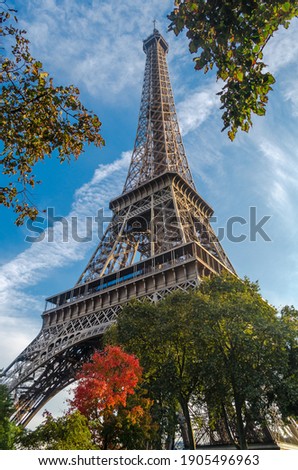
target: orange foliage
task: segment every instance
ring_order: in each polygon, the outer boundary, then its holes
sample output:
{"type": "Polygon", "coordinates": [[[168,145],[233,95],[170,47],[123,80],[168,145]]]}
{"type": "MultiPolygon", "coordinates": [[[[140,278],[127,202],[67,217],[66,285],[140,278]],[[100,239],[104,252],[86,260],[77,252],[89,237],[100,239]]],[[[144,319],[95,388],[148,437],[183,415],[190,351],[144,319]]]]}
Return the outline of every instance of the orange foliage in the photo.
{"type": "Polygon", "coordinates": [[[123,351],[121,347],[115,346],[108,346],[101,352],[95,352],[92,358],[91,362],[84,364],[78,376],[78,384],[74,392],[74,397],[71,403],[72,409],[77,409],[83,414],[89,418],[97,418],[105,412],[110,412],[121,405],[125,407],[128,395],[133,394],[136,386],[141,377],[142,371],[139,361],[136,357],[123,351]]]}

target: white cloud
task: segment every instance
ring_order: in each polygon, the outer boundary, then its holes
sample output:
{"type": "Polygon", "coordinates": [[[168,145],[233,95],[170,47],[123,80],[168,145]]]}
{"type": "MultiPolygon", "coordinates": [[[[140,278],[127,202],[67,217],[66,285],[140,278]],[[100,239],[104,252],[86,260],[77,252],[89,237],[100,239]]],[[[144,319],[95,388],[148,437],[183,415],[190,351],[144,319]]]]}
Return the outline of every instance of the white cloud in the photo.
{"type": "MultiPolygon", "coordinates": [[[[30,247],[18,255],[16,258],[0,267],[0,280],[1,292],[7,292],[8,289],[15,288],[21,288],[33,285],[40,281],[41,277],[49,276],[50,272],[53,268],[61,267],[74,262],[80,259],[84,258],[86,251],[90,249],[90,244],[86,243],[78,243],[70,236],[67,242],[63,242],[63,227],[59,221],[54,224],[53,228],[48,230],[53,232],[53,242],[48,242],[48,231],[46,231],[46,237],[41,241],[32,243],[30,247]]],[[[97,210],[103,207],[107,207],[108,202],[112,196],[116,196],[120,192],[119,183],[123,182],[126,174],[129,162],[130,152],[124,152],[121,158],[110,164],[105,165],[101,165],[97,168],[91,181],[85,184],[76,191],[74,200],[72,210],[65,218],[70,226],[72,216],[78,218],[78,227],[85,227],[85,216],[93,216],[97,214],[97,210]]]]}
{"type": "Polygon", "coordinates": [[[105,0],[85,2],[78,0],[31,0],[27,5],[27,18],[21,22],[27,31],[32,44],[33,53],[44,62],[47,69],[57,77],[58,75],[68,82],[73,82],[77,85],[86,87],[88,93],[102,100],[128,100],[130,94],[134,93],[136,85],[140,85],[142,77],[145,58],[141,46],[142,42],[153,29],[153,18],[158,19],[158,27],[165,32],[168,24],[166,14],[170,12],[173,5],[170,0],[153,0],[149,2],[136,2],[132,0],[115,4],[105,0]]]}
{"type": "MultiPolygon", "coordinates": [[[[35,315],[40,325],[40,315],[44,307],[42,299],[26,293],[26,289],[31,288],[42,280],[52,275],[54,269],[60,269],[85,258],[90,246],[98,242],[97,237],[97,227],[93,225],[94,235],[91,242],[85,243],[79,243],[70,236],[68,242],[62,242],[62,226],[61,222],[56,222],[52,228],[53,242],[47,242],[47,236],[40,242],[32,243],[30,247],[22,252],[12,260],[1,266],[0,271],[0,320],[2,327],[0,331],[0,356],[2,360],[13,355],[16,350],[20,351],[20,347],[28,344],[28,338],[32,339],[32,325],[35,324],[34,334],[37,333],[37,322],[31,320],[35,315]],[[12,343],[9,348],[8,337],[12,343]]],[[[99,165],[90,182],[85,184],[76,191],[71,212],[65,218],[70,226],[72,217],[76,217],[78,221],[78,232],[85,233],[85,217],[96,215],[98,209],[107,207],[109,200],[120,192],[126,175],[131,152],[123,152],[121,158],[107,165],[99,165]]]]}
{"type": "MultiPolygon", "coordinates": [[[[297,80],[298,72],[298,67],[296,66],[293,71],[293,76],[289,77],[283,80],[285,89],[283,95],[284,93],[285,100],[290,102],[291,106],[291,110],[293,117],[298,117],[298,84],[297,80]]],[[[298,57],[297,59],[297,64],[298,62],[298,57]]]]}
{"type": "Polygon", "coordinates": [[[262,133],[262,127],[259,132],[254,134],[254,140],[259,158],[261,157],[258,167],[259,172],[256,178],[260,189],[262,188],[262,197],[267,201],[267,205],[284,221],[286,227],[289,223],[289,228],[292,227],[288,234],[290,234],[295,226],[295,220],[297,220],[296,200],[298,195],[297,190],[298,169],[297,165],[298,155],[297,143],[295,137],[291,132],[291,127],[287,130],[284,126],[280,126],[276,131],[276,136],[273,132],[273,128],[262,133]],[[283,133],[283,141],[278,140],[283,133]]]}
{"type": "Polygon", "coordinates": [[[132,152],[130,150],[122,153],[121,158],[107,165],[101,164],[95,171],[91,181],[85,184],[75,192],[75,200],[73,204],[73,211],[71,215],[77,215],[82,212],[85,215],[93,215],[96,213],[96,209],[108,204],[112,196],[115,196],[121,193],[122,189],[121,184],[124,183],[124,179],[127,174],[129,164],[132,152]]]}
{"type": "MultiPolygon", "coordinates": [[[[21,319],[18,317],[12,316],[11,311],[7,311],[7,316],[0,316],[0,358],[1,356],[0,368],[6,368],[36,336],[41,327],[41,321],[39,317],[35,322],[34,320],[28,316],[21,319]]],[[[25,295],[19,295],[19,292],[10,291],[10,294],[17,294],[17,299],[19,302],[19,308],[26,311],[25,305],[28,300],[32,306],[32,299],[25,295]]],[[[9,302],[15,301],[15,297],[12,297],[9,302]]]]}
{"type": "Polygon", "coordinates": [[[190,94],[185,100],[179,102],[177,106],[177,110],[181,131],[184,136],[200,127],[203,122],[207,120],[214,111],[219,107],[220,103],[219,97],[215,94],[220,90],[220,85],[217,83],[213,83],[203,88],[201,87],[195,92],[190,94]]]}
{"type": "Polygon", "coordinates": [[[279,29],[270,40],[264,51],[264,61],[268,66],[269,70],[274,74],[280,72],[282,73],[283,68],[287,67],[288,65],[297,63],[298,53],[298,18],[294,18],[291,23],[288,29],[282,28],[279,29]]]}
{"type": "Polygon", "coordinates": [[[298,117],[298,85],[297,81],[298,69],[298,18],[294,18],[291,23],[288,29],[280,28],[280,29],[269,42],[264,54],[264,60],[267,65],[268,63],[268,69],[273,73],[276,78],[277,82],[273,87],[274,90],[280,85],[281,92],[285,100],[290,102],[292,106],[291,112],[294,117],[298,117]],[[286,74],[284,72],[285,68],[287,68],[286,74]]]}

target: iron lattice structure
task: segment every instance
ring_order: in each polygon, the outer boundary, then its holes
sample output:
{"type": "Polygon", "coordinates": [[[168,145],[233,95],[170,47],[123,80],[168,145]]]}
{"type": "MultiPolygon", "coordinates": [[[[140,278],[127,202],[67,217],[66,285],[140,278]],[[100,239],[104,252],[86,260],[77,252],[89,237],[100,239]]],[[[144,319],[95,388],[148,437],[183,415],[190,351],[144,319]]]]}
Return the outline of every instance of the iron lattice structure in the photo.
{"type": "Polygon", "coordinates": [[[233,273],[233,268],[216,237],[208,221],[214,212],[211,208],[197,193],[188,164],[179,128],[166,60],[168,45],[157,29],[144,43],[144,51],[146,55],[146,63],[139,119],[135,143],[127,178],[124,187],[122,195],[110,203],[110,208],[113,212],[113,218],[106,231],[102,240],[77,284],[81,284],[132,265],[137,260],[143,260],[167,251],[176,246],[195,240],[233,273]]]}
{"type": "Polygon", "coordinates": [[[144,51],[146,55],[146,63],[139,119],[134,149],[128,174],[124,188],[124,192],[134,189],[143,183],[167,171],[174,172],[180,175],[195,190],[194,184],[188,164],[179,128],[166,60],[166,54],[168,50],[168,45],[158,31],[154,29],[154,34],[144,41],[144,51]]]}
{"type": "MultiPolygon", "coordinates": [[[[50,398],[74,381],[76,373],[82,364],[90,358],[95,348],[99,348],[101,338],[106,329],[115,321],[123,306],[133,299],[157,301],[176,289],[184,291],[196,288],[202,277],[228,270],[235,274],[234,269],[218,240],[210,224],[213,210],[196,191],[186,157],[178,124],[166,60],[169,45],[155,28],[153,33],[144,43],[144,51],[147,56],[137,133],[129,170],[122,194],[110,202],[113,217],[103,237],[76,285],[72,288],[48,298],[43,316],[41,332],[4,372],[2,380],[14,394],[17,410],[13,417],[17,423],[26,425],[50,398]]],[[[223,438],[205,437],[208,433],[199,439],[206,444],[223,438]]]]}

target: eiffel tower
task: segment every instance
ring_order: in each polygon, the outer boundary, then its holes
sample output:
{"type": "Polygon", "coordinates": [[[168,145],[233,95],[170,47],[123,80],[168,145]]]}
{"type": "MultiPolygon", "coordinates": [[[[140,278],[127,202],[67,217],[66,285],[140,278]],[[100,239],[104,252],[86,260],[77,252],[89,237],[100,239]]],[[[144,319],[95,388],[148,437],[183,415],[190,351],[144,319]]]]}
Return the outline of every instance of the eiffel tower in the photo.
{"type": "Polygon", "coordinates": [[[127,178],[121,195],[109,203],[113,216],[103,237],[75,286],[70,289],[47,298],[46,308],[42,315],[42,328],[37,336],[4,372],[2,380],[14,394],[17,410],[12,418],[16,423],[27,425],[34,415],[56,394],[74,381],[76,373],[83,362],[89,359],[95,348],[99,347],[101,337],[108,327],[115,322],[123,306],[133,299],[148,299],[154,303],[173,290],[187,291],[196,287],[203,275],[220,274],[224,270],[236,273],[209,223],[214,210],[197,192],[188,164],[179,128],[166,60],[169,45],[154,26],[153,33],[143,43],[146,62],[137,133],[127,178]]]}

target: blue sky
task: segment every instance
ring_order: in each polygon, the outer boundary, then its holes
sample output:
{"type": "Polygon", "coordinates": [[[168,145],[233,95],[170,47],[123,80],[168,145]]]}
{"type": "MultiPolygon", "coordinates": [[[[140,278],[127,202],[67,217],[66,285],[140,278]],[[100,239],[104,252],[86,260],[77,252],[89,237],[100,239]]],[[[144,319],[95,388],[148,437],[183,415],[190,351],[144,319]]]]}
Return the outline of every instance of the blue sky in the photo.
{"type": "MultiPolygon", "coordinates": [[[[145,61],[145,55],[142,50],[142,41],[152,33],[154,17],[159,29],[169,43],[168,63],[178,116],[186,152],[198,192],[214,208],[216,219],[213,225],[217,232],[220,227],[226,229],[231,217],[242,217],[248,224],[234,223],[233,236],[245,235],[245,240],[239,243],[223,238],[222,243],[239,276],[247,276],[253,281],[259,281],[263,297],[277,307],[293,303],[298,309],[298,185],[298,20],[293,21],[290,28],[276,33],[265,51],[265,62],[278,80],[269,96],[266,118],[255,118],[253,129],[247,134],[240,132],[232,144],[226,134],[220,132],[222,126],[220,106],[216,93],[221,88],[212,75],[195,72],[185,37],[176,38],[173,33],[167,33],[167,14],[171,11],[173,0],[165,0],[112,2],[105,0],[20,0],[9,3],[17,8],[20,25],[27,30],[33,56],[39,59],[57,84],[75,84],[80,88],[82,100],[86,107],[96,112],[102,121],[102,133],[107,145],[102,149],[86,147],[85,152],[75,163],[60,165],[55,157],[37,166],[35,173],[42,182],[31,196],[40,209],[53,208],[55,215],[67,218],[77,217],[81,236],[85,235],[85,216],[94,217],[101,207],[108,216],[108,201],[121,193],[135,139],[145,61]],[[249,219],[250,207],[255,207],[257,222],[267,215],[271,218],[262,226],[271,241],[266,241],[258,234],[255,241],[251,240],[249,219]]],[[[26,236],[36,236],[25,226],[19,228],[14,225],[14,213],[2,208],[0,212],[1,221],[0,272],[0,367],[6,367],[39,332],[45,297],[75,285],[98,241],[96,230],[88,243],[61,240],[62,224],[57,222],[51,230],[54,241],[49,243],[47,233],[42,241],[31,244],[25,241],[26,236]]]]}

